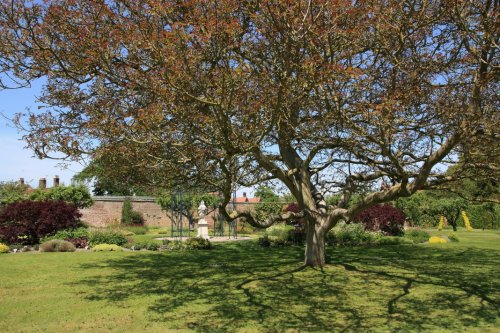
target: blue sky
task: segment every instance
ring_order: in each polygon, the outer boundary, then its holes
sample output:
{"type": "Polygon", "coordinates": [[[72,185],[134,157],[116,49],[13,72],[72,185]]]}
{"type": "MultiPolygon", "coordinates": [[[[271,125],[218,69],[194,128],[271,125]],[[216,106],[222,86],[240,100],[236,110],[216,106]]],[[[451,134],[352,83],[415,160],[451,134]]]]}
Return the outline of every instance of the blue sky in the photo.
{"type": "MultiPolygon", "coordinates": [[[[71,183],[71,179],[75,174],[83,169],[83,165],[76,163],[70,163],[65,166],[61,166],[61,161],[47,159],[41,160],[35,157],[32,151],[24,148],[27,145],[21,140],[22,134],[4,117],[11,118],[17,113],[25,112],[27,108],[36,111],[38,106],[37,98],[40,94],[42,86],[42,82],[38,81],[33,83],[31,88],[27,88],[12,90],[0,90],[0,181],[16,181],[22,176],[27,184],[37,188],[39,178],[47,178],[47,186],[52,186],[52,180],[55,175],[59,176],[61,182],[67,185],[71,183]]],[[[253,196],[254,188],[244,188],[237,191],[239,197],[246,191],[249,196],[253,196]]]]}
{"type": "Polygon", "coordinates": [[[52,178],[57,174],[60,178],[62,183],[66,184],[70,184],[72,176],[84,167],[77,163],[72,163],[65,167],[60,167],[60,161],[46,159],[42,160],[33,157],[33,152],[25,148],[25,143],[20,140],[22,133],[19,133],[17,129],[13,127],[5,117],[12,118],[14,114],[24,112],[28,107],[35,111],[38,105],[35,98],[40,95],[41,86],[41,82],[35,82],[31,88],[27,88],[12,90],[6,90],[0,91],[0,113],[4,116],[0,116],[0,181],[7,181],[16,180],[23,176],[27,183],[33,186],[37,186],[39,178],[45,177],[50,187],[52,183],[52,178]]]}

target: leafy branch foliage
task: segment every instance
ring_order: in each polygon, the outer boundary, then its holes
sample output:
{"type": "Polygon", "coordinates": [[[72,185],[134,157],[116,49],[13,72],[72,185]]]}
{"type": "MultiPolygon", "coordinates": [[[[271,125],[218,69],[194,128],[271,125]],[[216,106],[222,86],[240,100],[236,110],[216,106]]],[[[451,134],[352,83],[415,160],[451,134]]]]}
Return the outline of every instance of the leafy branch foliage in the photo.
{"type": "Polygon", "coordinates": [[[180,213],[184,216],[191,219],[192,222],[197,213],[197,209],[202,200],[210,213],[216,209],[222,201],[222,198],[216,194],[206,193],[198,194],[200,193],[172,192],[165,192],[157,197],[157,202],[168,215],[171,215],[172,208],[175,215],[180,213]]]}
{"type": "Polygon", "coordinates": [[[7,204],[19,201],[26,198],[26,194],[29,186],[15,182],[0,182],[0,204],[7,204]]]}
{"type": "MultiPolygon", "coordinates": [[[[456,230],[457,226],[463,226],[463,222],[460,211],[465,210],[470,216],[473,226],[481,228],[500,228],[500,205],[492,202],[477,203],[464,199],[464,197],[445,191],[423,191],[417,193],[411,197],[398,199],[395,204],[399,209],[403,210],[412,224],[416,226],[427,227],[433,227],[437,225],[441,215],[445,216],[449,224],[456,230]]],[[[462,190],[468,195],[467,190],[462,190]]]]}
{"type": "Polygon", "coordinates": [[[74,181],[93,184],[93,194],[97,196],[109,195],[122,196],[126,196],[139,195],[137,196],[153,195],[157,194],[157,190],[150,186],[141,185],[138,179],[134,178],[134,173],[116,175],[114,168],[108,168],[106,162],[98,158],[94,158],[83,170],[76,174],[73,178],[74,181]]]}
{"type": "Polygon", "coordinates": [[[268,219],[272,215],[277,215],[281,211],[283,204],[279,203],[280,199],[279,195],[274,192],[273,188],[269,186],[261,185],[255,190],[254,196],[260,198],[260,202],[255,206],[255,213],[258,220],[264,221],[268,219]]]}
{"type": "Polygon", "coordinates": [[[89,207],[93,204],[93,200],[87,187],[83,185],[74,185],[66,186],[62,185],[46,189],[39,189],[31,190],[28,185],[21,184],[14,182],[4,182],[0,184],[0,203],[7,204],[23,200],[42,201],[48,200],[57,201],[63,201],[67,203],[75,205],[78,208],[85,208],[89,207]]]}
{"type": "Polygon", "coordinates": [[[71,185],[69,186],[61,186],[53,187],[49,189],[37,189],[28,195],[28,200],[41,201],[46,200],[59,201],[63,201],[74,205],[78,208],[84,208],[92,206],[93,200],[91,195],[88,189],[85,185],[71,185]]]}

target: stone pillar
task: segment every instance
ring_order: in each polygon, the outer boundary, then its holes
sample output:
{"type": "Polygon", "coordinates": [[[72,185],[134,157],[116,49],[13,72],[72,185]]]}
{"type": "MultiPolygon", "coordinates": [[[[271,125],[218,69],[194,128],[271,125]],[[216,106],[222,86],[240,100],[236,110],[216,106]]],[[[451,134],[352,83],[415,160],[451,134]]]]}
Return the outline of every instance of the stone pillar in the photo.
{"type": "Polygon", "coordinates": [[[209,239],[208,227],[208,223],[204,218],[206,214],[207,210],[207,208],[204,203],[204,201],[201,201],[200,205],[198,208],[199,221],[198,219],[197,237],[198,237],[206,239],[209,239]]]}
{"type": "Polygon", "coordinates": [[[25,182],[24,178],[20,178],[19,181],[19,185],[21,185],[21,186],[25,184],[25,182]]]}
{"type": "Polygon", "coordinates": [[[46,189],[46,179],[44,178],[40,178],[39,181],[39,189],[46,189]]]}
{"type": "Polygon", "coordinates": [[[54,175],[53,182],[53,187],[58,187],[60,182],[59,178],[60,177],[56,175],[55,177],[54,175]]]}

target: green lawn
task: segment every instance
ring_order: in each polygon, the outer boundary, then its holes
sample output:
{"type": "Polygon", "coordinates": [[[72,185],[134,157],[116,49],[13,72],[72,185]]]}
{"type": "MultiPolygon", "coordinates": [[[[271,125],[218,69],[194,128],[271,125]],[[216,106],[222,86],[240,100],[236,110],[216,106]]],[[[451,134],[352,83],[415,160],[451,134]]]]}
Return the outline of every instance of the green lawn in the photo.
{"type": "Polygon", "coordinates": [[[500,233],[476,231],[472,232],[458,231],[459,243],[411,246],[389,246],[328,249],[329,265],[322,270],[301,267],[302,248],[262,249],[250,242],[218,244],[210,251],[189,252],[55,253],[29,253],[0,255],[0,332],[159,332],[178,331],[211,332],[409,332],[417,331],[454,332],[498,332],[500,328],[499,312],[500,298],[500,233]]]}

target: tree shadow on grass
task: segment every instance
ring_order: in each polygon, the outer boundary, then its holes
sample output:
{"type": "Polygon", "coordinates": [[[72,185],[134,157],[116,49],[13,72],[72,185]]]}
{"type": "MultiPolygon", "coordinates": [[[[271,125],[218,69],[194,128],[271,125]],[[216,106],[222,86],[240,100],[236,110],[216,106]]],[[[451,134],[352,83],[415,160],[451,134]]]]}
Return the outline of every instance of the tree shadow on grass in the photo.
{"type": "Polygon", "coordinates": [[[405,327],[413,330],[445,329],[452,331],[484,325],[498,325],[500,313],[500,251],[471,248],[464,249],[442,248],[434,248],[422,246],[384,246],[386,247],[344,249],[336,251],[336,255],[332,263],[343,267],[348,271],[369,276],[375,279],[399,281],[399,292],[387,301],[387,313],[403,320],[405,327]]]}
{"type": "MultiPolygon", "coordinates": [[[[201,332],[233,332],[239,329],[272,332],[290,331],[311,332],[406,331],[440,329],[454,330],[496,324],[498,319],[498,252],[488,252],[472,249],[462,250],[438,249],[416,246],[391,246],[371,248],[356,248],[328,249],[331,263],[322,269],[307,268],[301,265],[303,248],[298,247],[275,249],[263,249],[250,242],[219,244],[212,251],[194,251],[163,253],[145,252],[105,261],[99,264],[111,270],[111,274],[105,274],[75,282],[90,287],[90,291],[83,296],[90,301],[98,300],[126,306],[128,301],[140,299],[148,314],[150,320],[161,323],[171,329],[190,329],[201,332]]],[[[97,265],[80,265],[84,268],[95,268],[97,265]]]]}

